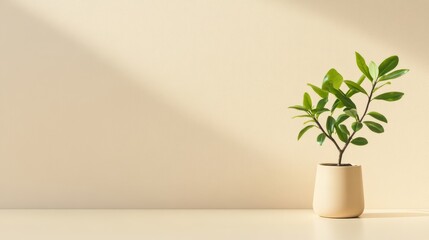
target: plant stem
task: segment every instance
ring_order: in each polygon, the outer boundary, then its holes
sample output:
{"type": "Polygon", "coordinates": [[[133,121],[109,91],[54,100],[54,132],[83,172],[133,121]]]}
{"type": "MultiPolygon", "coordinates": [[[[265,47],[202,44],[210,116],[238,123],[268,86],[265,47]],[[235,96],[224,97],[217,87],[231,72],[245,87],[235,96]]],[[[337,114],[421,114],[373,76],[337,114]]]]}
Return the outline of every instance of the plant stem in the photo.
{"type": "Polygon", "coordinates": [[[313,118],[313,119],[317,125],[319,129],[323,132],[323,135],[324,133],[326,137],[332,141],[338,150],[339,151],[341,151],[341,149],[337,142],[336,141],[331,135],[327,134],[323,127],[321,125],[319,121],[314,117],[313,118]]]}
{"type": "MultiPolygon", "coordinates": [[[[369,96],[368,95],[368,99],[364,112],[358,121],[360,123],[362,123],[363,120],[366,115],[369,108],[370,103],[372,100],[372,96],[374,92],[374,90],[378,82],[377,83],[377,79],[375,79],[369,96]]],[[[354,129],[352,133],[350,136],[347,140],[343,148],[339,150],[339,156],[338,165],[341,165],[342,159],[343,154],[346,149],[347,148],[356,132],[354,129]]]]}
{"type": "MultiPolygon", "coordinates": [[[[314,115],[313,119],[317,125],[317,126],[327,138],[331,140],[334,144],[339,152],[338,164],[336,165],[341,166],[342,164],[342,158],[344,153],[354,136],[356,132],[354,129],[352,133],[345,143],[345,144],[342,149],[337,142],[332,136],[327,133],[318,120],[314,115]]],[[[365,109],[361,117],[360,118],[358,117],[357,121],[361,124],[368,111],[370,103],[372,100],[372,96],[374,92],[374,90],[377,84],[377,78],[372,86],[372,88],[370,94],[369,94],[365,109]]],[[[310,115],[312,113],[308,112],[309,116],[310,115]]]]}
{"type": "Polygon", "coordinates": [[[343,149],[339,151],[339,155],[338,166],[341,166],[342,162],[341,164],[342,160],[342,157],[345,149],[343,149]]]}

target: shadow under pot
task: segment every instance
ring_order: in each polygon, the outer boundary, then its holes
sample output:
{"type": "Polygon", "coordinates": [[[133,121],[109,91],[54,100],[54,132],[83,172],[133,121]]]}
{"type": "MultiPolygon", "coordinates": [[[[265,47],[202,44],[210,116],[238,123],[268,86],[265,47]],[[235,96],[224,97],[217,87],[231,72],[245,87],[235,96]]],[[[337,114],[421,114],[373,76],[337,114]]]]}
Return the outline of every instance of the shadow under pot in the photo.
{"type": "Polygon", "coordinates": [[[361,166],[355,165],[341,165],[341,166],[334,164],[318,164],[317,169],[313,201],[313,209],[315,213],[322,217],[333,218],[351,218],[360,216],[364,210],[364,197],[361,166]]]}

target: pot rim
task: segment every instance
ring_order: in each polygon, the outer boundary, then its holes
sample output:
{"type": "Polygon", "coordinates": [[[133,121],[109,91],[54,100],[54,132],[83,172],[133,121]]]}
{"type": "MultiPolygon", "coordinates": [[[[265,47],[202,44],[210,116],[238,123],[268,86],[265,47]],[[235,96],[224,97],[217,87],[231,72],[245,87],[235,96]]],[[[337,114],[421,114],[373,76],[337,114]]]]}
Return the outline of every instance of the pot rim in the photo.
{"type": "Polygon", "coordinates": [[[336,164],[332,163],[318,163],[318,166],[323,167],[327,167],[342,168],[359,168],[362,166],[360,165],[342,165],[340,166],[336,164]]]}

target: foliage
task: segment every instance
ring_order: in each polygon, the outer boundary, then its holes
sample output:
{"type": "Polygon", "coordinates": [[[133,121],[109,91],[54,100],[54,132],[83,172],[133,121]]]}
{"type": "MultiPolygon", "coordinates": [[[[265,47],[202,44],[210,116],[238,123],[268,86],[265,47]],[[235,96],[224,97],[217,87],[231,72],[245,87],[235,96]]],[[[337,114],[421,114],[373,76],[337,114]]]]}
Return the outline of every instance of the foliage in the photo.
{"type": "Polygon", "coordinates": [[[309,129],[317,129],[321,132],[316,139],[318,144],[322,145],[327,138],[335,145],[339,153],[338,165],[342,165],[342,157],[344,152],[350,143],[358,146],[362,146],[368,144],[368,140],[363,137],[354,136],[365,126],[371,131],[377,133],[384,133],[384,128],[382,124],[386,124],[388,120],[383,114],[374,111],[368,112],[370,103],[375,100],[381,100],[391,102],[400,100],[405,93],[393,91],[375,95],[373,94],[385,86],[392,84],[389,80],[396,79],[407,73],[409,69],[401,69],[393,71],[397,66],[400,59],[396,56],[392,56],[385,59],[378,67],[375,62],[371,61],[367,64],[363,56],[356,52],[356,63],[362,75],[357,81],[345,80],[337,70],[333,68],[328,71],[323,79],[321,87],[312,84],[308,84],[317,95],[318,99],[312,99],[309,93],[304,93],[302,105],[296,105],[289,107],[304,113],[293,118],[305,118],[304,127],[298,134],[298,141],[309,129]],[[352,98],[355,94],[364,94],[368,100],[360,113],[352,98]],[[328,115],[323,125],[321,115],[325,113],[328,115]],[[332,104],[330,108],[326,107],[331,95],[332,104]],[[366,115],[372,117],[372,119],[365,119],[366,115]],[[366,82],[368,86],[366,90],[364,86],[366,82]],[[338,113],[338,116],[334,117],[334,113],[338,113]],[[339,145],[343,142],[342,146],[339,145]]]}

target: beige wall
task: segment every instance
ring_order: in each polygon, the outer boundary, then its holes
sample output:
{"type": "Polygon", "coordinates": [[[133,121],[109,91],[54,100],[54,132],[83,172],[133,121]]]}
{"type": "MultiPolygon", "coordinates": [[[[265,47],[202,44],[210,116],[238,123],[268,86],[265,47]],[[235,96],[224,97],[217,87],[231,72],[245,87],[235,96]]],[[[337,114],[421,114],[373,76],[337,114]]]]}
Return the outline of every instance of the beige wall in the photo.
{"type": "Polygon", "coordinates": [[[339,1],[258,0],[186,1],[104,1],[2,0],[0,7],[0,207],[5,208],[177,208],[310,208],[316,162],[334,162],[337,157],[332,144],[320,147],[315,143],[316,131],[306,135],[300,143],[295,139],[302,122],[290,118],[295,113],[286,107],[300,102],[302,93],[309,90],[307,82],[319,84],[328,68],[335,67],[348,78],[357,78],[359,74],[354,62],[354,50],[378,62],[394,53],[400,56],[400,66],[412,69],[409,74],[388,88],[406,92],[402,101],[394,103],[376,103],[373,109],[384,113],[390,120],[383,135],[367,134],[370,144],[365,148],[351,147],[345,156],[346,161],[363,165],[366,202],[368,208],[429,208],[429,173],[427,108],[429,39],[427,5],[424,1],[339,1]]]}

